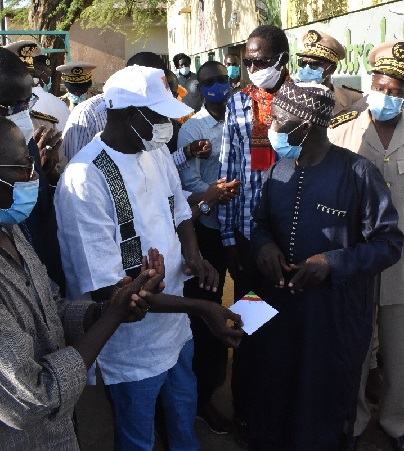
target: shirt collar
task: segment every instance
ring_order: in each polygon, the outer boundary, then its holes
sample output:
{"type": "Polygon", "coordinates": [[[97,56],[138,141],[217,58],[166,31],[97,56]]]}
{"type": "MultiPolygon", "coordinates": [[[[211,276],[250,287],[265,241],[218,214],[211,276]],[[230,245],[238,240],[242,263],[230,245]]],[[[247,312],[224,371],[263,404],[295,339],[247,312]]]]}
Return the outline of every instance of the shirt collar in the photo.
{"type": "Polygon", "coordinates": [[[200,110],[200,114],[201,118],[205,121],[206,125],[210,128],[212,128],[216,125],[225,122],[223,121],[218,121],[210,115],[204,104],[203,104],[200,110]]]}

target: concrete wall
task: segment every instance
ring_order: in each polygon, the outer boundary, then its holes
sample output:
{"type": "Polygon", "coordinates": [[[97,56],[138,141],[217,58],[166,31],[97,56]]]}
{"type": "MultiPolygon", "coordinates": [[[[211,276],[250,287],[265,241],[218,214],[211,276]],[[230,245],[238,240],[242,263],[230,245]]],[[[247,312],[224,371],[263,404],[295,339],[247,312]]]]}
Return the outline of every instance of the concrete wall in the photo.
{"type": "Polygon", "coordinates": [[[129,59],[132,56],[136,53],[143,51],[150,51],[160,55],[168,55],[168,44],[167,27],[166,23],[153,25],[146,39],[142,39],[134,43],[133,33],[128,30],[128,34],[125,43],[125,60],[129,59]]]}
{"type": "Polygon", "coordinates": [[[251,32],[259,23],[259,18],[255,6],[255,0],[176,0],[169,8],[167,18],[168,41],[170,60],[176,53],[183,52],[192,57],[192,67],[195,71],[195,58],[199,58],[201,64],[208,60],[210,53],[211,58],[222,61],[230,46],[243,44],[251,32]]]}
{"type": "MultiPolygon", "coordinates": [[[[83,29],[78,22],[73,25],[69,33],[71,56],[71,60],[86,61],[94,64],[98,67],[93,71],[93,84],[94,90],[100,90],[107,79],[114,73],[125,66],[126,62],[132,55],[141,51],[151,51],[161,55],[168,55],[168,40],[166,22],[163,19],[163,23],[157,21],[151,25],[149,34],[134,42],[136,38],[134,33],[130,29],[129,24],[126,28],[127,32],[126,36],[120,33],[109,30],[102,33],[100,29],[83,29]]],[[[8,20],[7,25],[9,29],[20,30],[23,28],[20,24],[8,20]]],[[[11,36],[10,34],[8,42],[26,39],[30,39],[30,36],[11,36]]]]}
{"type": "Polygon", "coordinates": [[[74,24],[69,33],[71,52],[71,59],[90,62],[98,66],[93,71],[93,84],[97,87],[101,85],[116,71],[124,67],[126,61],[125,54],[125,38],[122,34],[109,31],[101,33],[99,29],[82,29],[78,23],[74,24]]]}
{"type": "Polygon", "coordinates": [[[109,30],[103,33],[98,29],[82,29],[77,22],[71,29],[69,34],[71,47],[71,59],[83,60],[92,62],[98,66],[93,72],[93,82],[98,88],[115,72],[125,66],[127,60],[136,53],[143,51],[151,51],[161,55],[168,55],[168,41],[166,24],[155,23],[151,25],[149,34],[134,42],[136,38],[129,25],[126,28],[126,35],[109,30]]]}

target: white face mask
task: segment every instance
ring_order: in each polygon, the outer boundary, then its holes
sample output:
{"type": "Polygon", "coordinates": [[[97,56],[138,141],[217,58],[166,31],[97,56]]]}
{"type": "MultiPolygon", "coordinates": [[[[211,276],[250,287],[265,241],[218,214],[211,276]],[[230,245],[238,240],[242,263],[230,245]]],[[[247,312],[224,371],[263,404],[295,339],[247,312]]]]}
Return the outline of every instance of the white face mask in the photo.
{"type": "Polygon", "coordinates": [[[5,116],[10,120],[16,124],[19,127],[25,138],[27,146],[33,135],[34,131],[34,127],[31,119],[29,109],[27,109],[13,115],[5,116]]]}
{"type": "Polygon", "coordinates": [[[270,89],[274,87],[278,82],[280,78],[281,72],[283,68],[282,66],[278,69],[275,68],[278,64],[284,53],[281,53],[278,60],[276,64],[267,68],[262,69],[253,73],[248,72],[249,77],[252,83],[259,88],[270,89]]]}
{"type": "Polygon", "coordinates": [[[143,139],[132,125],[131,126],[132,129],[142,141],[146,151],[151,151],[160,148],[164,144],[168,143],[171,139],[173,135],[173,126],[171,121],[166,123],[160,124],[152,124],[143,114],[140,110],[138,110],[144,118],[152,127],[152,139],[149,141],[143,139]]]}

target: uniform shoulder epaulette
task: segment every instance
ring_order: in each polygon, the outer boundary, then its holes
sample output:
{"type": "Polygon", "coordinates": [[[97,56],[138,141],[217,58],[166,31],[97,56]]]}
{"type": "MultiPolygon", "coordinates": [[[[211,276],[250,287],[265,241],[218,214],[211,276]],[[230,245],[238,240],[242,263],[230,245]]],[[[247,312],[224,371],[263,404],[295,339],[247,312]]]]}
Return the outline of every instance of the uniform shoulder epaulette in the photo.
{"type": "Polygon", "coordinates": [[[329,128],[333,129],[358,117],[360,113],[357,111],[352,111],[348,112],[342,113],[332,118],[330,122],[329,128]]]}
{"type": "Polygon", "coordinates": [[[363,91],[362,91],[358,89],[356,89],[352,87],[344,85],[342,85],[342,88],[350,90],[358,93],[363,94],[363,91]]]}
{"type": "Polygon", "coordinates": [[[56,117],[43,113],[34,110],[30,110],[30,115],[34,118],[48,121],[52,123],[57,124],[59,123],[59,121],[56,117]]]}

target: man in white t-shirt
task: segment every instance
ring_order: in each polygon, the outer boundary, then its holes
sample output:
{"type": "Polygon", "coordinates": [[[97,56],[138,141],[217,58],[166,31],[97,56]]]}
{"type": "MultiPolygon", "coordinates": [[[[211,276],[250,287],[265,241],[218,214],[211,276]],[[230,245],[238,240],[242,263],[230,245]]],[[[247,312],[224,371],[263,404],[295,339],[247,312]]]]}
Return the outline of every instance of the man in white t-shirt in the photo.
{"type": "MultiPolygon", "coordinates": [[[[135,65],[116,72],[106,83],[104,89],[107,118],[106,128],[75,156],[67,167],[58,186],[55,199],[63,264],[67,279],[67,292],[71,299],[90,295],[97,300],[105,299],[113,285],[126,274],[133,277],[139,272],[142,256],[151,247],[156,247],[164,255],[166,267],[165,291],[175,302],[166,304],[165,313],[151,313],[133,327],[129,324],[122,325],[104,347],[97,360],[113,406],[115,423],[115,449],[122,451],[132,449],[150,450],[153,446],[153,420],[156,397],[160,392],[165,409],[170,449],[198,450],[199,446],[193,427],[196,410],[196,395],[195,378],[192,372],[193,343],[187,315],[179,312],[195,312],[195,307],[181,309],[181,297],[185,276],[182,271],[181,252],[185,261],[186,273],[198,276],[201,287],[216,291],[218,283],[217,273],[207,261],[201,259],[192,223],[190,209],[182,193],[178,174],[165,144],[171,137],[171,123],[167,116],[181,117],[188,114],[191,109],[173,98],[169,90],[162,70],[135,65]]],[[[218,315],[239,321],[224,309],[218,315]]],[[[224,334],[237,340],[239,336],[227,329],[224,334]]],[[[205,306],[197,310],[205,319],[205,306]]]]}

